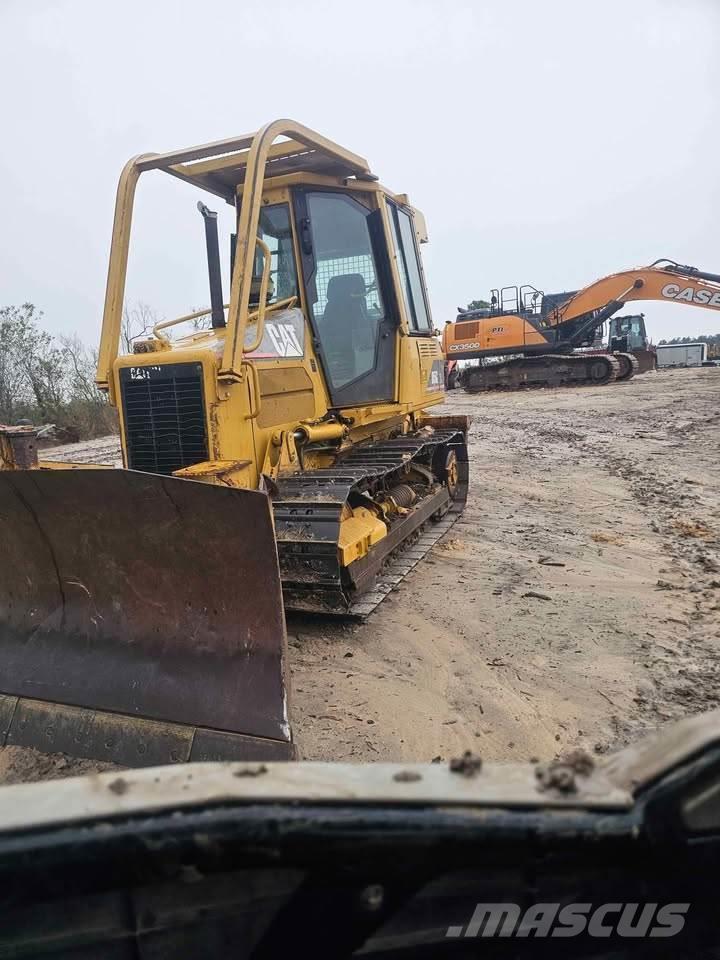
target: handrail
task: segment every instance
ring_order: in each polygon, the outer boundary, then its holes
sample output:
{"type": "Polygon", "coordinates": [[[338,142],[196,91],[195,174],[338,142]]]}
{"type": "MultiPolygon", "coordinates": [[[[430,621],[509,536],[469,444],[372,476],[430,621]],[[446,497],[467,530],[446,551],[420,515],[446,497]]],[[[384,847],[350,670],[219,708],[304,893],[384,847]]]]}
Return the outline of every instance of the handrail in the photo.
{"type": "MultiPolygon", "coordinates": [[[[160,340],[168,344],[171,342],[168,336],[159,333],[160,330],[208,315],[212,312],[212,306],[169,320],[162,321],[155,324],[152,329],[152,334],[160,340]]],[[[223,304],[223,309],[227,309],[230,304],[223,304]]]]}
{"type": "Polygon", "coordinates": [[[252,379],[251,402],[250,411],[245,417],[246,420],[256,419],[260,411],[261,401],[259,375],[255,364],[243,358],[241,365],[247,367],[250,372],[250,378],[252,379]]]}
{"type": "MultiPolygon", "coordinates": [[[[151,333],[160,340],[168,345],[171,343],[170,338],[158,332],[161,330],[208,315],[212,312],[212,307],[208,307],[179,317],[159,322],[153,326],[151,333]]],[[[267,304],[265,308],[265,314],[271,313],[289,307],[294,306],[298,299],[297,295],[294,295],[271,304],[267,304]]],[[[248,320],[251,321],[257,318],[258,311],[253,311],[248,315],[248,320]]],[[[223,309],[227,309],[229,304],[223,304],[223,309]]],[[[243,352],[253,352],[248,349],[243,352]]]]}
{"type": "MultiPolygon", "coordinates": [[[[281,309],[294,306],[299,298],[295,295],[272,304],[266,305],[264,312],[266,315],[281,309]]],[[[251,349],[248,347],[244,347],[243,354],[250,354],[254,352],[258,349],[262,342],[263,337],[261,336],[256,346],[251,349]]],[[[259,311],[257,310],[252,312],[248,316],[248,323],[256,319],[259,311]]]]}

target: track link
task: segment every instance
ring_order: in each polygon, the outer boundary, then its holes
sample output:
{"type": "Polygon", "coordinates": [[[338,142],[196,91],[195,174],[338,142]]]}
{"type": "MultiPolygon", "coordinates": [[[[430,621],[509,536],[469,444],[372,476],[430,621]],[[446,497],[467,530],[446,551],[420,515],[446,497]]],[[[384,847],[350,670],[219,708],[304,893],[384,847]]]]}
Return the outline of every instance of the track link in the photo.
{"type": "Polygon", "coordinates": [[[390,558],[382,573],[377,579],[374,589],[354,602],[346,612],[349,617],[362,620],[367,618],[380,604],[405,578],[420,561],[424,558],[434,545],[444,537],[458,520],[462,512],[463,503],[459,509],[452,508],[444,517],[437,521],[431,520],[421,529],[418,539],[410,542],[395,556],[390,558]]]}

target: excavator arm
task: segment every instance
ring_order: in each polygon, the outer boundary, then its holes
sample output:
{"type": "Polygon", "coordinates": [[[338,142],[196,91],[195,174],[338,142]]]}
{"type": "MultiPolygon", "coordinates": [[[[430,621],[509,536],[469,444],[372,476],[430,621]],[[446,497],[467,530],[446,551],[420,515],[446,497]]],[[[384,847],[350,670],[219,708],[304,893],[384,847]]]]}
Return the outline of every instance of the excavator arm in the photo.
{"type": "Polygon", "coordinates": [[[720,275],[701,271],[693,267],[681,265],[669,260],[659,260],[648,266],[620,272],[601,278],[575,294],[557,307],[548,317],[548,323],[552,326],[561,325],[598,311],[602,311],[604,320],[627,302],[638,300],[655,300],[682,303],[720,311],[720,275]]]}

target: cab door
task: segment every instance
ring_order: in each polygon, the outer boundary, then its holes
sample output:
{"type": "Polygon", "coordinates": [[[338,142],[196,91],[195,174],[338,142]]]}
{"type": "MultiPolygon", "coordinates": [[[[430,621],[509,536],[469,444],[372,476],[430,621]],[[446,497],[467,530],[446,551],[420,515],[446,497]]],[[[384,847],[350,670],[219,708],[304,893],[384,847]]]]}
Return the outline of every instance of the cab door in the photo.
{"type": "Polygon", "coordinates": [[[300,242],[303,280],[316,353],[323,368],[332,406],[347,407],[394,400],[396,392],[394,378],[398,317],[390,277],[388,254],[380,212],[370,210],[353,197],[339,191],[325,190],[297,190],[294,195],[296,221],[300,242]]]}

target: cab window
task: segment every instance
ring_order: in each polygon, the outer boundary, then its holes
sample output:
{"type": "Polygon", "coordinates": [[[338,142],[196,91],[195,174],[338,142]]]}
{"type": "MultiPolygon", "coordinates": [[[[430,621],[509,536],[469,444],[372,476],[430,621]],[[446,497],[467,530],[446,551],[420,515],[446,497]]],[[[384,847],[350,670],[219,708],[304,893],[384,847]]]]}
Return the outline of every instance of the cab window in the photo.
{"type": "MultiPolygon", "coordinates": [[[[271,304],[296,296],[298,292],[298,285],[290,219],[289,204],[280,203],[261,207],[258,228],[258,237],[266,243],[271,252],[270,279],[267,302],[271,304]]],[[[254,300],[259,294],[259,285],[263,271],[263,255],[261,249],[256,247],[253,277],[253,288],[254,300]]]]}
{"type": "Polygon", "coordinates": [[[308,287],[308,296],[321,343],[329,376],[333,387],[338,388],[368,374],[376,368],[380,326],[385,318],[385,309],[378,279],[378,273],[368,220],[372,213],[354,198],[331,192],[313,192],[305,195],[312,241],[313,268],[308,287]]]}
{"type": "Polygon", "coordinates": [[[422,277],[422,272],[413,223],[409,214],[394,204],[388,202],[388,212],[390,218],[394,249],[406,312],[411,331],[427,334],[432,328],[422,277]]]}

